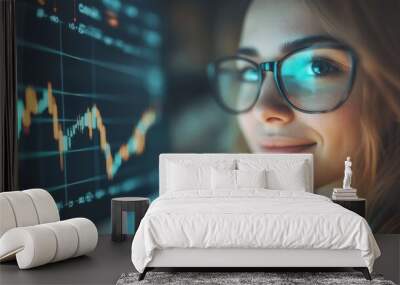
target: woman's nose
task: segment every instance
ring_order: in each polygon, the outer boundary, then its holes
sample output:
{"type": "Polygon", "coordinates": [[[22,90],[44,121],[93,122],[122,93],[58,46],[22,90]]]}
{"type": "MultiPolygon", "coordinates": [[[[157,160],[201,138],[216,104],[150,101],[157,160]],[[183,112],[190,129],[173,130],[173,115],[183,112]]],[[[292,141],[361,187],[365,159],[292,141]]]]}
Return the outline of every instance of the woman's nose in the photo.
{"type": "Polygon", "coordinates": [[[253,109],[253,112],[257,119],[263,123],[278,125],[282,125],[290,123],[294,118],[294,113],[292,109],[288,105],[282,96],[280,95],[272,75],[271,73],[267,73],[265,78],[261,86],[259,99],[256,105],[253,109]]]}

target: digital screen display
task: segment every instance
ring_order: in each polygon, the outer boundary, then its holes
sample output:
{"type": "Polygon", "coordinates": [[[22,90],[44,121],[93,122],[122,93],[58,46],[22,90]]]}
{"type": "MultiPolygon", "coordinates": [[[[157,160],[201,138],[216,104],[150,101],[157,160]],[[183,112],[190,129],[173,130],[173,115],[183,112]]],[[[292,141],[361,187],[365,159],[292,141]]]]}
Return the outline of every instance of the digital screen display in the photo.
{"type": "Polygon", "coordinates": [[[121,196],[146,196],[152,199],[158,195],[158,155],[165,147],[165,133],[162,121],[162,110],[165,93],[165,72],[162,68],[164,35],[161,5],[155,1],[108,0],[95,1],[73,0],[66,1],[20,0],[16,2],[17,20],[17,69],[18,89],[17,112],[19,159],[19,189],[44,188],[54,197],[62,218],[81,216],[90,218],[98,224],[107,223],[110,213],[110,198],[121,196]]]}

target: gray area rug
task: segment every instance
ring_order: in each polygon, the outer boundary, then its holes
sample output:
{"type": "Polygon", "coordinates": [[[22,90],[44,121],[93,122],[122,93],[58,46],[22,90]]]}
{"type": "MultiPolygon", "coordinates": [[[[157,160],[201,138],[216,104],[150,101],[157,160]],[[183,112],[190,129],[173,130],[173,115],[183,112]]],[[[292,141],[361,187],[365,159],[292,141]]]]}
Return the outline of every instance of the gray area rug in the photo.
{"type": "Polygon", "coordinates": [[[373,281],[366,280],[360,272],[148,272],[144,280],[138,281],[139,273],[126,273],[121,275],[116,284],[118,285],[149,284],[155,284],[159,285],[168,284],[174,285],[195,284],[211,284],[216,285],[220,284],[224,285],[245,284],[282,284],[286,285],[293,284],[326,284],[331,285],[336,284],[340,285],[351,284],[381,284],[396,285],[392,281],[384,280],[382,276],[378,275],[372,275],[373,281]]]}

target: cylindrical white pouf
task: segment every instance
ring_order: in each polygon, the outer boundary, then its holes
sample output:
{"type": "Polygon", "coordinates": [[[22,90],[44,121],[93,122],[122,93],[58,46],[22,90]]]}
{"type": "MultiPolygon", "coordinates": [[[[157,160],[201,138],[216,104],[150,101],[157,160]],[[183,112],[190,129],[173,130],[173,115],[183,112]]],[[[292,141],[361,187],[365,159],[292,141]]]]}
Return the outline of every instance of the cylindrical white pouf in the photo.
{"type": "Polygon", "coordinates": [[[56,236],[57,242],[57,250],[56,254],[51,262],[55,262],[73,257],[78,249],[78,243],[79,241],[78,234],[75,229],[71,224],[64,221],[60,221],[62,222],[57,222],[40,225],[46,227],[52,230],[56,236]]]}
{"type": "Polygon", "coordinates": [[[39,221],[39,225],[40,224],[55,222],[60,220],[59,213],[55,202],[52,196],[45,190],[36,188],[38,189],[32,189],[21,191],[30,196],[35,206],[39,221]]]}
{"type": "Polygon", "coordinates": [[[9,201],[14,213],[17,226],[19,227],[30,226],[38,224],[38,216],[34,205],[32,200],[29,195],[26,194],[21,191],[13,191],[9,192],[4,192],[0,194],[9,201]]]}
{"type": "Polygon", "coordinates": [[[51,262],[56,254],[57,244],[56,237],[54,233],[51,229],[38,225],[36,226],[22,227],[9,230],[2,236],[1,241],[0,252],[7,252],[12,253],[16,252],[16,257],[18,265],[20,269],[26,269],[39,266],[51,262]]]}
{"type": "Polygon", "coordinates": [[[14,228],[17,226],[13,210],[10,203],[7,198],[2,196],[0,192],[0,238],[6,232],[10,229],[14,228]]]}
{"type": "Polygon", "coordinates": [[[85,218],[75,218],[62,221],[69,223],[77,229],[78,235],[79,240],[78,249],[74,256],[74,257],[85,254],[95,249],[97,245],[98,239],[98,234],[96,226],[89,220],[85,218]]]}

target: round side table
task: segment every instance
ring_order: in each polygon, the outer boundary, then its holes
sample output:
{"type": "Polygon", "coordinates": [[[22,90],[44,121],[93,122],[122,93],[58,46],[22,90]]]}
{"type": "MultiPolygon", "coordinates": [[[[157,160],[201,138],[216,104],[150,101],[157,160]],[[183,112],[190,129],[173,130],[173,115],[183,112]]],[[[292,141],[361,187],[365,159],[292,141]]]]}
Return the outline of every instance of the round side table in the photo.
{"type": "Polygon", "coordinates": [[[123,218],[124,212],[134,212],[135,216],[135,230],[137,230],[139,226],[141,220],[144,216],[149,206],[150,202],[149,198],[139,197],[119,197],[111,199],[111,214],[112,236],[112,241],[121,241],[125,240],[126,236],[123,232],[123,218]]]}

